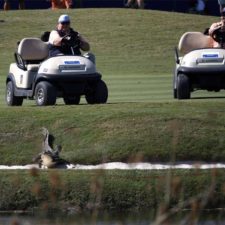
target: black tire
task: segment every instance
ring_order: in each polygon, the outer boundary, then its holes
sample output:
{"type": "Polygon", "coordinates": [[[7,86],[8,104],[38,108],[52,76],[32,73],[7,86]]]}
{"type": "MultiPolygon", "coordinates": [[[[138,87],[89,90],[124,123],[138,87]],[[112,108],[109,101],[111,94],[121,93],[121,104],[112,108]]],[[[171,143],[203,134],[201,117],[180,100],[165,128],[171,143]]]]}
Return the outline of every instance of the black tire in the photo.
{"type": "Polygon", "coordinates": [[[190,82],[188,76],[187,76],[184,74],[179,74],[177,78],[177,98],[180,99],[190,99],[190,82]]]}
{"type": "Polygon", "coordinates": [[[78,95],[76,96],[66,96],[62,99],[64,99],[64,103],[67,105],[78,105],[80,102],[80,98],[82,98],[78,95]]]}
{"type": "Polygon", "coordinates": [[[176,77],[176,71],[173,77],[173,96],[176,100],[177,98],[177,92],[176,83],[176,79],[177,75],[176,77]]]}
{"type": "Polygon", "coordinates": [[[173,89],[173,96],[176,100],[177,98],[177,89],[173,89]]]}
{"type": "Polygon", "coordinates": [[[98,82],[93,85],[92,90],[88,92],[85,96],[86,100],[88,104],[103,104],[107,102],[108,96],[108,90],[107,86],[104,81],[100,80],[98,82]]]}
{"type": "Polygon", "coordinates": [[[55,105],[56,101],[56,88],[50,83],[46,81],[42,81],[36,85],[35,92],[35,97],[36,103],[38,106],[55,105]]]}
{"type": "Polygon", "coordinates": [[[23,102],[23,97],[18,97],[14,95],[14,87],[12,81],[9,81],[6,86],[6,94],[5,99],[8,106],[21,106],[23,102]]]}

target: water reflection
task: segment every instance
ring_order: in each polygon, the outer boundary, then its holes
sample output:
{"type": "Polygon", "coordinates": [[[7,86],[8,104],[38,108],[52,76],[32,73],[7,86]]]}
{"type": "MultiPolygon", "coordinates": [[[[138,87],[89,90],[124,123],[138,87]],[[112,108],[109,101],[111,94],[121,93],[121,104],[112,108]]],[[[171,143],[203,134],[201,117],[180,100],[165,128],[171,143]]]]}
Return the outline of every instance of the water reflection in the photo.
{"type": "MultiPolygon", "coordinates": [[[[127,214],[124,213],[119,215],[114,213],[111,214],[107,213],[98,213],[98,215],[85,213],[80,214],[72,214],[74,215],[53,213],[47,216],[40,214],[33,215],[29,214],[0,214],[0,225],[149,225],[155,223],[154,217],[154,213],[133,213],[127,214]]],[[[225,211],[220,211],[215,213],[209,212],[203,212],[199,220],[193,224],[200,225],[225,225],[225,211]]],[[[180,214],[175,218],[174,217],[171,221],[167,221],[166,225],[179,224],[188,224],[182,219],[185,217],[180,214]]]]}
{"type": "Polygon", "coordinates": [[[123,214],[119,215],[114,213],[111,214],[107,213],[99,213],[98,211],[98,215],[93,213],[91,214],[87,213],[68,215],[70,214],[60,214],[56,213],[56,214],[52,213],[52,215],[45,216],[41,214],[37,215],[18,214],[14,215],[6,215],[0,214],[0,225],[148,225],[151,221],[151,215],[146,214],[142,215],[133,213],[134,214],[123,214]]]}

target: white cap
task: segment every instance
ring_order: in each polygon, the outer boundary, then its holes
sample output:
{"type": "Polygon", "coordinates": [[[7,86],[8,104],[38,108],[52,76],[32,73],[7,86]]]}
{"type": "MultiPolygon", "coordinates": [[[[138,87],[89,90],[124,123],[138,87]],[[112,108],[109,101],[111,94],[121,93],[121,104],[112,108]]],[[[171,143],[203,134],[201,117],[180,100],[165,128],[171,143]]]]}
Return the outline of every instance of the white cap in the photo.
{"type": "Polygon", "coordinates": [[[69,22],[70,22],[70,17],[69,16],[65,14],[66,15],[61,15],[58,20],[58,23],[69,22]]]}

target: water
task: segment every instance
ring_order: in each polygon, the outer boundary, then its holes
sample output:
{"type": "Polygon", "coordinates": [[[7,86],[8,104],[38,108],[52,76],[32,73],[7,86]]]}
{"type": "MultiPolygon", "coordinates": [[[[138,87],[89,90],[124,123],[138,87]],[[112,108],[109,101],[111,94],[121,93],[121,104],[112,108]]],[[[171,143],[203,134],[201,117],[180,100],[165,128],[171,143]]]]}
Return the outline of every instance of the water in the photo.
{"type": "Polygon", "coordinates": [[[106,213],[98,213],[99,214],[93,213],[79,213],[75,214],[75,213],[70,214],[54,213],[48,216],[43,214],[36,215],[22,214],[0,214],[0,225],[145,225],[149,224],[152,216],[144,214],[145,215],[135,214],[124,214],[120,215],[113,213],[112,214],[106,213]]]}
{"type": "MultiPolygon", "coordinates": [[[[98,215],[94,214],[86,213],[68,214],[63,214],[53,213],[47,216],[42,214],[37,215],[25,214],[7,214],[3,213],[5,214],[0,214],[0,225],[151,225],[155,221],[154,217],[154,213],[134,213],[126,214],[128,213],[120,214],[98,213],[98,215]]],[[[184,220],[190,218],[191,212],[183,212],[163,224],[171,225],[174,224],[181,224],[211,225],[225,225],[225,211],[209,212],[202,212],[199,220],[195,220],[196,218],[192,216],[193,221],[184,220]]]]}

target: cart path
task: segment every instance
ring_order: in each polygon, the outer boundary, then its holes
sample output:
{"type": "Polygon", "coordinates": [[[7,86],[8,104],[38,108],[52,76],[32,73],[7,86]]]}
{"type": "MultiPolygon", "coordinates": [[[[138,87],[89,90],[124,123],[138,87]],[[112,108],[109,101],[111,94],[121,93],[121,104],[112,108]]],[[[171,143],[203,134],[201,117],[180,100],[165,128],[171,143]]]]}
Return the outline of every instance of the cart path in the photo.
{"type": "MultiPolygon", "coordinates": [[[[123,170],[159,170],[178,169],[212,169],[216,168],[217,169],[221,169],[225,168],[225,164],[221,163],[214,163],[210,164],[204,163],[181,163],[173,165],[172,164],[140,163],[132,163],[110,162],[112,163],[107,163],[95,165],[89,165],[71,164],[65,165],[61,168],[73,170],[95,170],[99,169],[112,170],[116,169],[123,170]]],[[[39,169],[37,164],[29,164],[27,165],[16,165],[10,166],[4,165],[0,165],[0,169],[3,170],[14,170],[22,169],[23,170],[35,168],[39,169]]]]}

